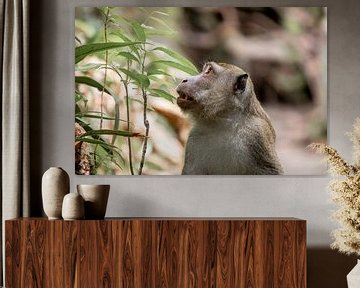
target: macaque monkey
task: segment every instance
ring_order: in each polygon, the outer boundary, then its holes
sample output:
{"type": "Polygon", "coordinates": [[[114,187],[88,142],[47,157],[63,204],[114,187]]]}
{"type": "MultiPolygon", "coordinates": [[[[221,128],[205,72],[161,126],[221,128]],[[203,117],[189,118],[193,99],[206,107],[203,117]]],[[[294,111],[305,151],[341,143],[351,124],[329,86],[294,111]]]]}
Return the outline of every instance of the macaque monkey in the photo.
{"type": "Polygon", "coordinates": [[[184,166],[181,174],[200,175],[242,175],[246,174],[255,175],[259,174],[266,175],[282,174],[283,170],[275,150],[275,132],[268,116],[261,106],[254,92],[253,84],[248,74],[241,69],[233,65],[221,63],[210,62],[205,64],[202,72],[198,75],[186,78],[178,86],[176,90],[179,95],[177,99],[177,104],[185,113],[189,114],[194,123],[186,145],[184,166]]]}

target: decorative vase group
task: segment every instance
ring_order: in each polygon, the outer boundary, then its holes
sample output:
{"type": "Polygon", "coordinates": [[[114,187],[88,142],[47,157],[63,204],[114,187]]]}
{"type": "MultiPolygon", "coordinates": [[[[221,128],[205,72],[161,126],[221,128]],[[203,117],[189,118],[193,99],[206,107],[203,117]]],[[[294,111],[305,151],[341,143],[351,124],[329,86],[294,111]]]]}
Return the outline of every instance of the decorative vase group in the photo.
{"type": "Polygon", "coordinates": [[[91,185],[85,184],[77,185],[78,193],[69,193],[70,187],[70,182],[69,175],[61,167],[51,167],[43,174],[42,181],[42,196],[44,212],[50,220],[63,218],[65,220],[87,219],[104,219],[109,195],[110,185],[91,185]]]}

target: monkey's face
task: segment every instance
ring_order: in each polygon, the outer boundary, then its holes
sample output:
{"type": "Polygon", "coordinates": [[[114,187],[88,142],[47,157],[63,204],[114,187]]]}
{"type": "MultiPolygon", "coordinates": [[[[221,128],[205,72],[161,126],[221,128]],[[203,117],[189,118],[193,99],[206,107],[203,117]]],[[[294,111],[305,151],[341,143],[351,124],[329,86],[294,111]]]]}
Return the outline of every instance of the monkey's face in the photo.
{"type": "Polygon", "coordinates": [[[177,99],[177,104],[183,111],[188,112],[197,117],[206,118],[214,118],[221,114],[241,108],[245,105],[252,90],[252,85],[248,75],[241,69],[233,65],[221,63],[210,62],[205,64],[202,71],[199,75],[188,77],[181,82],[176,89],[179,95],[177,99]]]}

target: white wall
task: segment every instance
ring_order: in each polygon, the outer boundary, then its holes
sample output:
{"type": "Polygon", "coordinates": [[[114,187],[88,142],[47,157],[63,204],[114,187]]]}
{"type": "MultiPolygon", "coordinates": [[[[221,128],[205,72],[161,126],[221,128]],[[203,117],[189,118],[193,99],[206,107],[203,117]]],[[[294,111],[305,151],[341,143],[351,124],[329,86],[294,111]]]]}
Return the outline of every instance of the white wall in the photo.
{"type": "MultiPolygon", "coordinates": [[[[39,106],[33,107],[32,116],[39,123],[33,137],[38,137],[38,150],[42,153],[33,153],[32,160],[39,160],[39,175],[51,166],[62,166],[70,173],[72,191],[79,183],[111,183],[111,195],[109,201],[107,216],[289,216],[302,218],[308,220],[308,246],[327,246],[330,242],[329,233],[334,226],[328,218],[332,207],[326,189],[329,178],[325,176],[316,177],[282,176],[271,177],[249,176],[209,176],[183,177],[163,176],[122,177],[74,176],[74,122],[73,81],[74,6],[95,6],[106,5],[121,6],[122,4],[141,5],[148,1],[74,1],[54,0],[41,2],[40,35],[34,35],[39,41],[39,61],[32,59],[34,64],[31,78],[41,83],[36,88],[39,106]]],[[[328,66],[329,104],[329,142],[339,150],[348,160],[351,156],[351,145],[343,133],[350,130],[355,117],[360,116],[360,60],[359,14],[360,4],[357,0],[339,1],[283,1],[271,1],[272,6],[328,6],[329,39],[328,46],[329,62],[328,66]]],[[[219,1],[153,1],[152,6],[169,5],[193,6],[198,5],[219,5],[219,1]]],[[[244,6],[258,6],[269,5],[268,0],[256,1],[222,1],[221,5],[244,6]]]]}

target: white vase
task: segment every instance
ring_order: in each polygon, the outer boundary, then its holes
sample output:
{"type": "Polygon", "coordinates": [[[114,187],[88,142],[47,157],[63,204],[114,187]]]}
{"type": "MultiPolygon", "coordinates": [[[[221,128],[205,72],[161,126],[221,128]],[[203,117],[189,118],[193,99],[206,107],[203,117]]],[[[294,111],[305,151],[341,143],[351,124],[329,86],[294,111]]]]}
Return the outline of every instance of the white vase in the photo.
{"type": "Polygon", "coordinates": [[[63,199],[65,195],[69,193],[69,175],[62,168],[58,167],[51,167],[43,174],[42,181],[42,192],[43,208],[45,212],[49,219],[61,219],[62,205],[63,199]]]}
{"type": "Polygon", "coordinates": [[[109,195],[110,185],[106,185],[80,184],[82,185],[77,185],[77,189],[78,193],[82,196],[85,202],[85,219],[103,219],[106,213],[107,204],[109,195]]]}
{"type": "Polygon", "coordinates": [[[65,195],[63,200],[62,209],[62,216],[64,220],[78,220],[83,219],[85,215],[84,208],[84,201],[81,195],[77,193],[70,193],[66,195],[65,195]]]}
{"type": "Polygon", "coordinates": [[[348,288],[360,288],[360,260],[358,260],[356,265],[355,266],[350,272],[347,276],[347,278],[348,288]]]}

